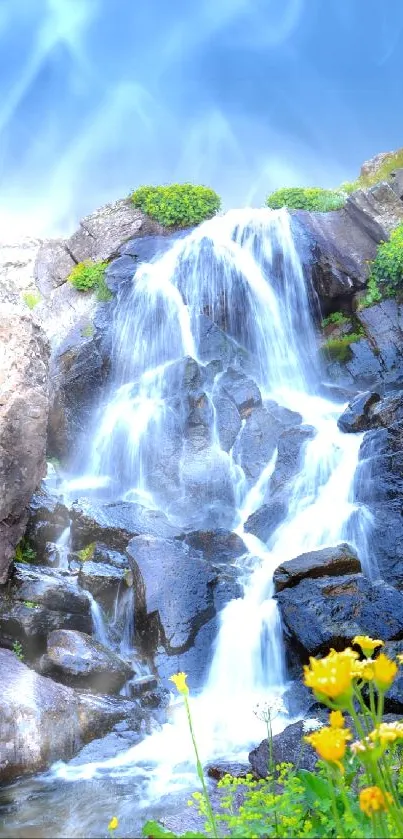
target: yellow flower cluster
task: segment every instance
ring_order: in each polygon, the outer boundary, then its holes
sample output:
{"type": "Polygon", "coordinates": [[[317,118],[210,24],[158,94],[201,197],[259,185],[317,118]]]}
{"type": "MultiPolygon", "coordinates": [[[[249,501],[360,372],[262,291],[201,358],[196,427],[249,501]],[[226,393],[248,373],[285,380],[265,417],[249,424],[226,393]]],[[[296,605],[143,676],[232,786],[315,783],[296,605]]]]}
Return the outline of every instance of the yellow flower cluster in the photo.
{"type": "Polygon", "coordinates": [[[383,641],[371,639],[367,636],[356,636],[353,640],[353,644],[360,646],[367,658],[360,662],[358,653],[348,647],[343,652],[336,652],[333,648],[328,655],[321,659],[310,658],[310,663],[304,667],[304,679],[305,685],[311,688],[318,700],[334,706],[347,707],[353,692],[353,679],[359,679],[373,682],[379,691],[386,692],[393,682],[397,672],[397,664],[381,652],[374,660],[368,657],[376,648],[383,645],[383,641]]]}
{"type": "Polygon", "coordinates": [[[187,676],[184,672],[180,672],[170,677],[170,681],[172,681],[180,694],[186,697],[189,693],[189,689],[186,682],[187,676]]]}
{"type": "Polygon", "coordinates": [[[388,806],[392,801],[392,796],[386,792],[385,793],[377,786],[372,786],[363,789],[360,793],[359,800],[361,809],[367,816],[371,817],[378,812],[387,810],[388,806]]]}
{"type": "Polygon", "coordinates": [[[352,640],[353,645],[359,646],[364,654],[367,658],[371,657],[375,649],[379,647],[384,646],[384,641],[377,639],[376,640],[372,639],[368,636],[363,636],[359,635],[354,637],[353,642],[352,640]]]}
{"type": "Polygon", "coordinates": [[[305,741],[314,747],[320,757],[329,763],[333,763],[342,768],[341,761],[345,754],[347,741],[352,739],[351,732],[347,729],[332,726],[332,723],[330,727],[324,727],[318,731],[304,737],[305,741]]]}

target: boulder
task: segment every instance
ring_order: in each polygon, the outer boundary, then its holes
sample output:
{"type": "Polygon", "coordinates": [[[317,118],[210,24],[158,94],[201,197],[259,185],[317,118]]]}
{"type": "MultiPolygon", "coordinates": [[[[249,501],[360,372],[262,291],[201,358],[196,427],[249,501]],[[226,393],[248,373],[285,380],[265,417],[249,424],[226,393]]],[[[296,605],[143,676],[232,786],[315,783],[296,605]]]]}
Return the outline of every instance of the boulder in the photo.
{"type": "MultiPolygon", "coordinates": [[[[318,758],[314,750],[303,742],[303,737],[306,731],[303,720],[287,726],[284,731],[274,736],[272,741],[273,751],[273,760],[275,765],[281,763],[292,763],[302,769],[314,771],[318,758]]],[[[252,750],[249,755],[249,761],[256,776],[260,778],[266,778],[269,773],[270,760],[268,740],[266,739],[261,742],[259,746],[252,750]]]]}
{"type": "Polygon", "coordinates": [[[4,587],[0,594],[0,636],[4,645],[11,648],[16,640],[22,644],[24,656],[34,657],[44,650],[48,634],[55,629],[73,629],[91,633],[92,625],[89,599],[68,577],[53,569],[17,564],[11,586],[4,587]]]}
{"type": "Polygon", "coordinates": [[[138,536],[130,541],[127,552],[134,577],[136,629],[147,646],[155,649],[160,643],[171,654],[185,650],[191,646],[198,630],[214,616],[213,589],[214,576],[210,567],[203,559],[200,553],[182,542],[154,537],[138,536]]]}
{"type": "Polygon", "coordinates": [[[28,540],[41,559],[44,552],[47,542],[56,543],[70,523],[70,516],[68,508],[64,505],[59,497],[50,493],[44,484],[32,497],[29,508],[29,518],[26,533],[28,540]]]}
{"type": "Polygon", "coordinates": [[[181,531],[173,525],[162,512],[144,507],[139,504],[128,502],[113,502],[104,504],[83,499],[79,499],[71,508],[72,524],[72,542],[74,550],[80,550],[95,542],[100,542],[117,551],[123,551],[133,537],[143,534],[147,534],[164,538],[177,538],[181,535],[181,531]]]}
{"type": "Polygon", "coordinates": [[[111,609],[116,601],[117,596],[121,585],[130,585],[132,581],[128,566],[128,563],[126,559],[126,567],[118,567],[101,562],[88,560],[83,562],[80,569],[78,577],[80,586],[85,590],[90,592],[97,601],[106,609],[111,609]]]}
{"type": "Polygon", "coordinates": [[[89,688],[93,691],[106,694],[117,693],[134,673],[133,668],[113,652],[85,633],[71,630],[57,630],[50,633],[47,640],[47,652],[40,658],[40,672],[66,685],[73,687],[89,688]]]}
{"type": "Polygon", "coordinates": [[[361,574],[334,577],[306,578],[293,587],[284,589],[277,594],[282,619],[288,630],[290,641],[301,650],[302,658],[306,660],[308,656],[327,653],[331,647],[342,649],[350,643],[352,638],[358,634],[368,634],[388,641],[403,638],[403,595],[391,586],[383,582],[372,583],[361,574]]]}
{"type": "Polygon", "coordinates": [[[275,570],[273,578],[276,592],[281,592],[284,588],[296,586],[302,579],[334,576],[341,576],[347,574],[353,574],[361,572],[361,563],[354,549],[345,543],[335,547],[322,549],[305,553],[281,565],[275,570]]]}
{"type": "Polygon", "coordinates": [[[260,391],[255,382],[243,373],[229,367],[226,371],[220,378],[219,385],[220,389],[230,398],[235,405],[242,419],[248,417],[253,409],[262,406],[262,400],[260,391]]]}
{"type": "Polygon", "coordinates": [[[303,426],[288,427],[281,433],[278,439],[277,450],[277,456],[274,470],[270,480],[268,495],[269,504],[272,494],[284,489],[298,473],[302,465],[305,447],[306,443],[314,437],[316,432],[312,426],[302,425],[303,426]]]}
{"type": "Polygon", "coordinates": [[[48,366],[49,348],[42,330],[29,316],[19,313],[17,309],[11,306],[2,305],[0,319],[0,479],[0,584],[5,583],[8,577],[10,565],[17,545],[23,536],[28,517],[27,510],[31,496],[40,483],[46,471],[46,430],[48,411],[48,366]]]}
{"type": "Polygon", "coordinates": [[[245,524],[245,531],[251,533],[259,538],[262,542],[267,543],[279,525],[287,515],[287,504],[286,500],[282,498],[278,499],[277,498],[265,503],[248,518],[245,524]]]}
{"type": "Polygon", "coordinates": [[[338,427],[345,432],[357,432],[367,430],[373,426],[371,414],[371,410],[380,400],[381,396],[377,393],[367,391],[360,394],[353,399],[345,410],[338,419],[338,427]]]}
{"type": "Polygon", "coordinates": [[[141,715],[138,704],[124,699],[84,694],[39,675],[18,660],[14,653],[0,648],[0,675],[2,687],[0,698],[0,778],[1,782],[9,782],[21,775],[42,771],[57,760],[69,760],[83,744],[106,733],[118,722],[125,719],[129,720],[133,728],[140,729],[141,715]]]}
{"type": "MultiPolygon", "coordinates": [[[[391,686],[385,696],[385,710],[393,714],[403,714],[403,671],[399,666],[397,674],[391,686]]],[[[396,659],[396,655],[403,655],[403,641],[399,641],[397,642],[388,642],[382,650],[390,659],[396,659]]]]}
{"type": "Polygon", "coordinates": [[[219,390],[213,397],[213,402],[215,409],[215,420],[220,446],[224,451],[229,452],[232,448],[241,429],[242,425],[241,417],[237,408],[233,401],[219,390]]]}
{"type": "Polygon", "coordinates": [[[360,229],[368,233],[378,242],[387,239],[392,230],[403,222],[403,205],[389,183],[382,181],[367,189],[359,189],[350,194],[347,200],[346,211],[351,221],[360,229]]]}
{"type": "Polygon", "coordinates": [[[250,483],[254,483],[259,477],[273,455],[282,429],[280,422],[264,406],[254,409],[247,419],[237,440],[234,449],[235,457],[243,469],[247,479],[250,483]]]}
{"type": "Polygon", "coordinates": [[[212,531],[196,531],[189,533],[185,536],[184,542],[193,549],[201,552],[204,558],[215,566],[227,565],[232,563],[246,552],[246,546],[240,537],[236,534],[230,531],[222,529],[212,531]]]}

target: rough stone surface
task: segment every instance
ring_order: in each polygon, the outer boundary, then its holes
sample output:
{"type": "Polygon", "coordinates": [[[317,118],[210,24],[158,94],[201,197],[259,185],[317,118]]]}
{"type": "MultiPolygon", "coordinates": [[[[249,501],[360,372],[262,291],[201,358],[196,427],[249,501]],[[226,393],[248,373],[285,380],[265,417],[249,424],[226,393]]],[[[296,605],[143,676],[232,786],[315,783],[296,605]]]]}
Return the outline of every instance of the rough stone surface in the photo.
{"type": "Polygon", "coordinates": [[[279,436],[277,448],[277,456],[274,471],[270,480],[269,491],[269,495],[280,490],[284,490],[286,487],[297,474],[301,468],[305,444],[315,436],[315,430],[312,426],[302,425],[303,426],[290,427],[286,428],[279,436]]]}
{"type": "Polygon", "coordinates": [[[335,577],[322,577],[318,579],[304,579],[297,585],[279,592],[277,596],[282,618],[290,635],[290,639],[301,651],[302,658],[306,660],[309,655],[316,655],[328,652],[329,648],[342,649],[350,643],[352,638],[358,634],[368,634],[388,641],[403,638],[403,594],[384,582],[372,583],[361,574],[335,577]]]}
{"type": "Polygon", "coordinates": [[[243,541],[236,533],[222,529],[212,531],[197,531],[187,534],[184,540],[191,548],[202,552],[204,558],[216,566],[225,565],[233,562],[245,553],[247,549],[243,541]]]}
{"type": "Polygon", "coordinates": [[[120,720],[130,720],[134,728],[139,728],[141,716],[137,704],[124,699],[84,694],[59,684],[34,672],[18,660],[14,653],[0,648],[0,674],[2,689],[0,695],[0,781],[8,782],[21,775],[43,770],[56,760],[69,760],[83,744],[106,733],[120,720]]]}
{"type": "Polygon", "coordinates": [[[282,428],[280,423],[264,406],[254,409],[247,419],[237,440],[234,452],[246,474],[247,479],[252,483],[256,481],[269,462],[275,450],[282,428]]]}
{"type": "Polygon", "coordinates": [[[112,609],[121,586],[129,585],[131,581],[127,559],[126,562],[126,568],[95,561],[88,561],[82,562],[78,577],[80,586],[85,590],[90,592],[97,601],[106,609],[112,609]]]}
{"type": "Polygon", "coordinates": [[[72,687],[89,688],[96,692],[108,694],[118,692],[133,673],[132,667],[111,651],[85,633],[71,630],[57,630],[50,633],[47,640],[47,652],[41,657],[40,664],[41,673],[72,687]]]}
{"type": "Polygon", "coordinates": [[[46,472],[46,430],[48,411],[48,363],[49,351],[47,342],[41,330],[28,315],[20,314],[17,309],[11,306],[2,305],[0,315],[0,584],[7,580],[10,564],[27,523],[27,508],[31,497],[46,472]]]}
{"type": "Polygon", "coordinates": [[[353,574],[361,572],[361,563],[355,551],[348,544],[342,544],[337,547],[308,552],[282,564],[274,572],[275,591],[279,592],[285,588],[297,585],[302,579],[329,576],[340,576],[344,574],[353,574]]]}
{"type": "Polygon", "coordinates": [[[262,406],[262,399],[259,389],[253,380],[249,378],[242,373],[230,367],[220,378],[220,387],[234,403],[242,419],[244,419],[251,413],[252,409],[262,406]]]}
{"type": "Polygon", "coordinates": [[[81,499],[72,506],[72,537],[74,550],[79,550],[95,542],[101,542],[118,551],[124,550],[131,539],[136,536],[143,534],[172,538],[176,538],[181,535],[181,531],[170,523],[163,513],[146,508],[138,504],[127,502],[117,502],[102,504],[81,499]]]}
{"type": "Polygon", "coordinates": [[[287,514],[287,503],[285,499],[274,499],[264,504],[249,517],[245,524],[245,531],[251,533],[256,536],[262,541],[266,543],[268,541],[287,514]]]}
{"type": "Polygon", "coordinates": [[[353,399],[338,420],[338,427],[345,432],[355,432],[367,430],[372,427],[373,423],[371,417],[371,410],[376,403],[380,401],[380,394],[366,391],[353,399]]]}
{"type": "MultiPolygon", "coordinates": [[[[299,768],[305,769],[311,772],[315,768],[318,758],[313,749],[303,744],[304,727],[302,721],[287,726],[284,731],[278,734],[273,737],[273,759],[275,764],[282,763],[289,763],[298,764],[299,768]]],[[[255,774],[260,778],[267,778],[268,770],[270,763],[268,740],[266,739],[261,742],[259,746],[250,752],[249,757],[250,763],[255,774]]]]}
{"type": "Polygon", "coordinates": [[[70,520],[69,511],[60,500],[60,498],[52,494],[44,484],[32,497],[29,508],[29,517],[27,529],[27,537],[29,542],[36,551],[41,563],[47,542],[56,543],[61,536],[63,532],[69,525],[70,520]]]}
{"type": "Polygon", "coordinates": [[[167,651],[173,653],[182,651],[190,646],[199,628],[214,616],[214,609],[212,591],[213,575],[211,569],[198,552],[182,542],[154,537],[143,536],[132,539],[127,548],[130,564],[133,572],[136,601],[136,622],[137,630],[143,637],[147,645],[156,646],[161,643],[167,651]]]}

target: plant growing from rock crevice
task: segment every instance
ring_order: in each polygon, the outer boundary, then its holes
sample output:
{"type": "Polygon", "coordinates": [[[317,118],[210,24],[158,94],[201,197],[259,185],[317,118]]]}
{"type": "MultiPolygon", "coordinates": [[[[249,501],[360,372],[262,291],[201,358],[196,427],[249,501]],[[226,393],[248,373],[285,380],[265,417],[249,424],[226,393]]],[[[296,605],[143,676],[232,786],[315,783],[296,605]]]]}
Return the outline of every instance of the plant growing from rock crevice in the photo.
{"type": "Polygon", "coordinates": [[[108,263],[104,261],[95,262],[91,260],[86,260],[77,264],[72,270],[66,280],[71,283],[75,289],[81,292],[86,292],[95,291],[99,302],[108,302],[113,296],[106,283],[105,276],[106,267],[108,263]]]}

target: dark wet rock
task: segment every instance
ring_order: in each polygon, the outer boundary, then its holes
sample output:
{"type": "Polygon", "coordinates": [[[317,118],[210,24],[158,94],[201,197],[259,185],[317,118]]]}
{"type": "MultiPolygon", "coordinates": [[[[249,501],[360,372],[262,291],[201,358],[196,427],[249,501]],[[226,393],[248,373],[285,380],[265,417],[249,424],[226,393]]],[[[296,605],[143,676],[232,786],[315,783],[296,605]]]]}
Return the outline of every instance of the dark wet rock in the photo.
{"type": "Polygon", "coordinates": [[[268,464],[275,450],[282,428],[280,423],[265,407],[260,407],[253,410],[247,419],[234,448],[235,455],[243,469],[248,480],[253,483],[258,479],[263,470],[268,464]]]}
{"type": "Polygon", "coordinates": [[[294,427],[286,428],[280,435],[278,439],[277,450],[277,456],[274,471],[270,480],[269,491],[269,504],[271,494],[285,488],[288,483],[296,476],[299,471],[302,464],[305,444],[315,436],[315,430],[312,426],[303,425],[294,427]]]}
{"type": "Polygon", "coordinates": [[[108,694],[117,693],[133,673],[132,667],[111,651],[85,633],[68,630],[58,630],[50,633],[47,640],[47,651],[40,660],[40,669],[41,673],[71,687],[88,688],[96,692],[108,694]]]}
{"type": "Polygon", "coordinates": [[[328,652],[329,648],[342,649],[350,643],[352,638],[358,634],[367,634],[390,641],[403,637],[403,595],[391,586],[383,582],[372,583],[361,574],[335,577],[324,577],[317,579],[304,579],[297,585],[291,588],[287,588],[277,594],[282,619],[288,630],[290,640],[300,648],[305,659],[310,655],[316,655],[328,652]]]}
{"type": "Polygon", "coordinates": [[[141,738],[138,732],[132,731],[121,734],[114,730],[101,739],[93,740],[82,748],[79,752],[69,763],[70,766],[81,766],[89,763],[100,762],[113,758],[120,752],[127,750],[131,746],[137,744],[141,738]]]}
{"type": "Polygon", "coordinates": [[[206,315],[201,315],[199,319],[198,328],[199,337],[198,346],[198,356],[203,363],[219,360],[225,368],[229,366],[239,367],[248,372],[252,372],[254,368],[253,360],[247,351],[242,347],[206,315]]]}
{"type": "MultiPolygon", "coordinates": [[[[400,665],[396,676],[392,685],[385,695],[385,710],[393,714],[403,714],[403,671],[400,665]]],[[[403,655],[403,641],[386,643],[385,646],[381,651],[385,653],[390,659],[396,659],[396,655],[403,655]]]]}
{"type": "Polygon", "coordinates": [[[265,400],[264,405],[270,412],[284,427],[300,425],[302,422],[302,416],[297,412],[280,405],[272,400],[265,400]]]}
{"type": "Polygon", "coordinates": [[[129,570],[128,562],[126,560],[126,568],[120,568],[100,562],[88,560],[82,563],[79,573],[78,578],[80,586],[85,590],[90,591],[94,598],[106,608],[110,609],[115,602],[119,589],[121,585],[128,586],[131,584],[131,574],[129,570]]]}
{"type": "Polygon", "coordinates": [[[185,428],[184,435],[187,441],[197,450],[202,450],[208,446],[212,440],[214,420],[214,411],[212,403],[206,393],[202,392],[196,396],[189,398],[189,411],[185,428]]]}
{"type": "Polygon", "coordinates": [[[137,267],[135,260],[129,255],[124,255],[112,261],[108,266],[105,273],[105,280],[108,287],[112,292],[116,293],[122,284],[129,283],[132,281],[137,267]]]}
{"type": "Polygon", "coordinates": [[[133,729],[140,730],[141,716],[138,704],[119,698],[83,694],[36,673],[18,660],[13,652],[0,648],[0,676],[2,687],[0,698],[1,735],[0,742],[0,781],[8,782],[21,775],[43,770],[56,760],[70,760],[83,743],[107,733],[115,724],[124,719],[130,720],[133,729]]]}
{"type": "Polygon", "coordinates": [[[47,542],[55,543],[60,537],[65,529],[69,526],[70,518],[69,510],[61,501],[57,496],[51,494],[43,484],[39,491],[32,497],[29,510],[29,519],[26,534],[29,542],[41,558],[47,542]]]}
{"type": "Polygon", "coordinates": [[[42,330],[29,315],[22,314],[17,307],[3,303],[0,321],[0,347],[1,351],[0,366],[0,522],[0,585],[7,581],[11,564],[17,547],[24,533],[28,517],[28,505],[33,492],[37,489],[46,471],[46,430],[49,404],[48,395],[49,379],[48,375],[49,345],[42,330]]]}
{"type": "Polygon", "coordinates": [[[168,654],[164,648],[160,647],[154,657],[155,666],[162,686],[170,691],[174,691],[173,685],[169,680],[173,673],[186,672],[188,676],[188,682],[191,692],[200,691],[205,684],[213,659],[214,647],[219,631],[220,625],[218,617],[213,617],[199,629],[189,649],[182,652],[168,654]]]}
{"type": "Polygon", "coordinates": [[[199,628],[214,615],[212,584],[214,578],[210,567],[203,559],[200,553],[182,542],[146,536],[133,538],[127,548],[130,565],[133,572],[136,603],[136,622],[137,630],[148,646],[161,644],[172,653],[182,650],[190,646],[199,628]]]}
{"type": "Polygon", "coordinates": [[[361,572],[361,563],[354,549],[346,544],[341,544],[336,547],[308,552],[282,564],[275,570],[273,578],[276,592],[281,591],[285,588],[297,585],[302,579],[329,576],[341,576],[345,574],[353,574],[361,572]]]}
{"type": "Polygon", "coordinates": [[[371,427],[383,427],[388,428],[399,422],[403,421],[403,395],[401,392],[396,395],[387,396],[376,404],[371,411],[371,427]]]}
{"type": "MultiPolygon", "coordinates": [[[[281,763],[291,763],[302,769],[314,771],[318,758],[314,750],[309,745],[304,744],[303,737],[305,733],[304,724],[301,720],[286,727],[282,733],[273,736],[273,760],[275,765],[281,763]]],[[[270,760],[268,740],[266,739],[261,742],[259,746],[250,752],[249,757],[250,763],[255,774],[260,778],[266,778],[269,772],[270,760]]]]}
{"type": "Polygon", "coordinates": [[[92,626],[89,601],[85,594],[64,576],[55,570],[17,564],[12,586],[3,587],[0,596],[0,634],[3,645],[11,649],[15,641],[19,641],[22,645],[24,655],[29,658],[37,655],[44,650],[48,634],[57,629],[72,629],[90,633],[92,626]]]}
{"type": "Polygon", "coordinates": [[[364,437],[360,451],[360,459],[355,477],[355,498],[358,503],[367,505],[371,518],[366,522],[371,560],[378,565],[381,576],[399,589],[403,586],[403,507],[402,503],[403,485],[402,477],[403,469],[403,421],[391,424],[388,428],[381,428],[368,432],[364,437]]]}
{"type": "Polygon", "coordinates": [[[301,679],[297,679],[292,681],[283,694],[282,699],[285,709],[291,718],[303,715],[305,717],[313,717],[317,712],[319,707],[323,707],[315,698],[311,690],[305,686],[301,679]]]}
{"type": "Polygon", "coordinates": [[[394,299],[386,299],[380,303],[356,312],[356,316],[366,336],[359,341],[350,345],[349,357],[344,364],[334,363],[328,366],[328,374],[333,380],[350,385],[354,385],[361,390],[371,389],[381,392],[386,388],[403,386],[403,356],[401,349],[403,338],[403,307],[394,299]]]}
{"type": "Polygon", "coordinates": [[[239,412],[234,403],[231,399],[220,391],[212,396],[216,414],[216,424],[218,436],[221,448],[228,453],[231,450],[242,427],[242,422],[239,412]]]}
{"type": "Polygon", "coordinates": [[[171,248],[174,242],[185,237],[191,232],[191,228],[173,233],[167,228],[160,231],[160,235],[150,235],[138,237],[129,240],[118,250],[121,255],[127,255],[136,260],[138,264],[154,261],[156,257],[160,257],[165,252],[171,248]]]}
{"type": "MultiPolygon", "coordinates": [[[[156,688],[145,691],[139,699],[140,706],[146,710],[155,711],[161,711],[163,715],[171,702],[171,693],[167,688],[159,686],[156,688]]],[[[164,715],[162,722],[166,722],[166,718],[164,715]]]]}
{"type": "Polygon", "coordinates": [[[236,512],[235,499],[230,459],[224,454],[219,454],[216,446],[207,447],[200,451],[196,450],[190,445],[185,445],[182,454],[180,474],[182,495],[180,500],[174,502],[168,511],[177,516],[185,523],[187,529],[198,530],[222,528],[233,529],[236,512]]]}
{"type": "Polygon", "coordinates": [[[64,460],[71,459],[74,463],[81,455],[82,450],[86,443],[83,433],[91,428],[94,410],[103,391],[110,369],[110,356],[111,352],[110,335],[111,316],[109,310],[110,304],[99,305],[99,321],[88,323],[79,322],[74,326],[52,356],[50,407],[48,429],[48,454],[64,460]],[[102,316],[104,307],[108,306],[108,317],[102,316]]]}
{"type": "Polygon", "coordinates": [[[360,394],[353,399],[338,420],[338,427],[345,432],[355,432],[367,430],[373,426],[373,422],[371,414],[371,410],[381,398],[379,394],[373,392],[367,391],[360,394]]]}
{"type": "Polygon", "coordinates": [[[245,531],[251,533],[259,538],[263,542],[267,543],[279,525],[285,519],[287,512],[287,503],[285,499],[278,499],[276,498],[264,504],[249,517],[245,524],[245,531]]]}
{"type": "Polygon", "coordinates": [[[162,512],[144,507],[139,504],[127,502],[97,503],[81,499],[71,507],[72,525],[72,540],[74,550],[79,550],[97,541],[105,544],[117,551],[124,550],[131,538],[146,533],[155,536],[176,538],[180,535],[181,531],[171,524],[162,512]]]}
{"type": "Polygon", "coordinates": [[[132,697],[134,698],[142,696],[142,695],[151,691],[155,691],[158,686],[158,681],[156,677],[152,675],[147,675],[145,676],[139,676],[134,679],[130,682],[130,692],[132,697]]]}
{"type": "Polygon", "coordinates": [[[225,565],[232,563],[246,552],[246,546],[240,537],[236,534],[230,531],[222,529],[212,531],[197,531],[189,533],[185,536],[184,542],[192,548],[201,552],[206,559],[214,565],[225,565]]]}
{"type": "Polygon", "coordinates": [[[260,391],[255,382],[244,374],[230,367],[226,371],[221,377],[219,383],[220,388],[232,401],[235,405],[242,419],[244,419],[249,416],[252,410],[261,406],[262,402],[260,391]]]}

